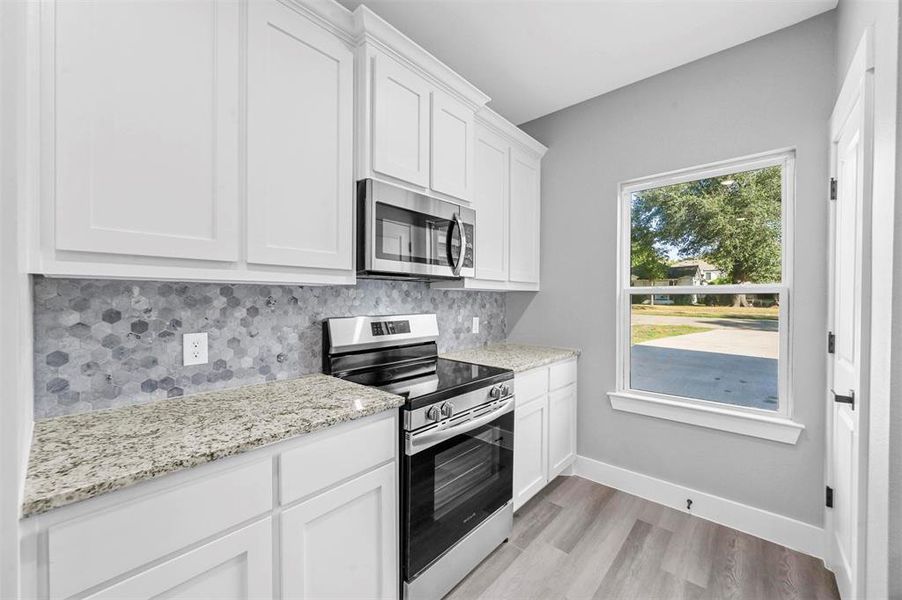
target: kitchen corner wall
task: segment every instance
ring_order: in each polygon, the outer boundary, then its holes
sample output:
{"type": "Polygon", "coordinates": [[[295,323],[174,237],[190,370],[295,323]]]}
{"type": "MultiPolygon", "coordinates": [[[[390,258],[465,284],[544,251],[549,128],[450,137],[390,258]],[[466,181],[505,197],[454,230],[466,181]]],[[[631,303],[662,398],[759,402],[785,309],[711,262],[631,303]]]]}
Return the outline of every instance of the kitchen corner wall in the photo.
{"type": "Polygon", "coordinates": [[[831,12],[522,125],[525,131],[550,148],[542,164],[541,294],[512,294],[507,298],[510,340],[580,348],[578,424],[578,454],[819,526],[823,523],[826,370],[827,244],[828,119],[833,105],[835,14],[831,12]],[[606,393],[615,389],[616,342],[618,182],[786,147],[796,148],[796,180],[792,355],[794,417],[806,427],[796,446],[613,410],[606,393]]]}
{"type": "Polygon", "coordinates": [[[321,320],[331,317],[436,312],[439,318],[439,352],[504,341],[506,333],[504,293],[432,290],[427,283],[362,280],[354,287],[307,287],[270,285],[55,279],[36,277],[34,281],[34,337],[35,419],[145,402],[198,392],[288,378],[321,371],[321,320]],[[196,366],[182,367],[182,333],[205,332],[209,333],[209,363],[196,366]],[[473,316],[480,317],[480,333],[470,333],[473,316]]]}

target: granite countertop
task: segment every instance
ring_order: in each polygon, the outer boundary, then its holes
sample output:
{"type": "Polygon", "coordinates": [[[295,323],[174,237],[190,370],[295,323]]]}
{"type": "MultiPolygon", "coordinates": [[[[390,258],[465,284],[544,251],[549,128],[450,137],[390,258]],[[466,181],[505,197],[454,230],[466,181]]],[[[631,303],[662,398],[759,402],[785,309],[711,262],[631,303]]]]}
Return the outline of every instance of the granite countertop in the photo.
{"type": "Polygon", "coordinates": [[[579,356],[580,350],[511,343],[504,343],[446,353],[442,354],[444,358],[502,368],[510,369],[516,372],[521,372],[552,363],[579,356]]]}
{"type": "Polygon", "coordinates": [[[315,374],[295,379],[209,392],[168,400],[41,420],[35,423],[23,504],[23,518],[141,482],[269,444],[397,407],[404,403],[402,397],[321,374],[315,374]]]}

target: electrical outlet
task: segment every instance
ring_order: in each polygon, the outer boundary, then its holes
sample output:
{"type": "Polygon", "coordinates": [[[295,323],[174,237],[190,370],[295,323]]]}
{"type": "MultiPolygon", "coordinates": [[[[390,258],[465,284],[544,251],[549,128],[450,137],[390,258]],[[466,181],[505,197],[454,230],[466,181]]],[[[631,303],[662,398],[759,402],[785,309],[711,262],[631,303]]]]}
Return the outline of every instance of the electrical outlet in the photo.
{"type": "Polygon", "coordinates": [[[479,333],[479,317],[473,317],[472,320],[472,333],[477,334],[475,333],[479,333]]]}
{"type": "Polygon", "coordinates": [[[183,365],[186,366],[204,364],[208,363],[208,333],[193,333],[183,334],[183,365]]]}

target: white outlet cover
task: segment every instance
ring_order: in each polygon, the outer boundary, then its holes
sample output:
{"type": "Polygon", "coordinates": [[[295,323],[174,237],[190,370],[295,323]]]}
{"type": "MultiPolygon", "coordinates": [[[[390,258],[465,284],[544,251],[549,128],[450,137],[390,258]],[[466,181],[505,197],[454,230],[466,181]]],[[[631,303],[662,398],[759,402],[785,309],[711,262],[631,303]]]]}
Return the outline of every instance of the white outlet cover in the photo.
{"type": "Polygon", "coordinates": [[[472,320],[472,333],[479,333],[479,317],[473,317],[472,320]]]}
{"type": "Polygon", "coordinates": [[[183,334],[183,365],[188,366],[208,363],[208,334],[204,332],[202,333],[189,333],[183,334]]]}

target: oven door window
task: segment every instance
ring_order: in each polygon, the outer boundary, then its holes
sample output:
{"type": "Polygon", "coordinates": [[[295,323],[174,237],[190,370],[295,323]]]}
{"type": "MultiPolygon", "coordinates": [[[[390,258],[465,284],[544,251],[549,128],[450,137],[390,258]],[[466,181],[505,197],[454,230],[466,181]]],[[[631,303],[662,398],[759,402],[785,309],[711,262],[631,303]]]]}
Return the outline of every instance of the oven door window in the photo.
{"type": "Polygon", "coordinates": [[[406,509],[404,526],[405,556],[405,578],[410,581],[432,562],[512,498],[513,440],[514,412],[508,412],[488,424],[457,436],[405,458],[406,509]]]}
{"type": "Polygon", "coordinates": [[[375,206],[375,244],[376,258],[400,262],[415,263],[431,265],[451,266],[448,243],[456,244],[453,249],[455,257],[459,255],[460,238],[453,220],[428,215],[414,211],[377,202],[375,206]]]}

